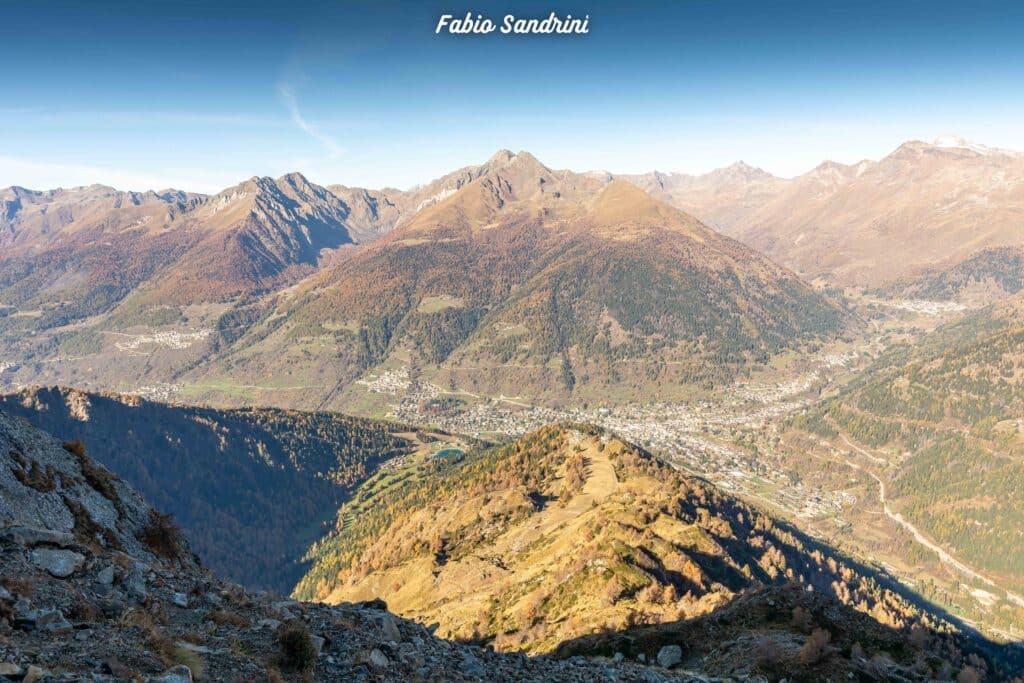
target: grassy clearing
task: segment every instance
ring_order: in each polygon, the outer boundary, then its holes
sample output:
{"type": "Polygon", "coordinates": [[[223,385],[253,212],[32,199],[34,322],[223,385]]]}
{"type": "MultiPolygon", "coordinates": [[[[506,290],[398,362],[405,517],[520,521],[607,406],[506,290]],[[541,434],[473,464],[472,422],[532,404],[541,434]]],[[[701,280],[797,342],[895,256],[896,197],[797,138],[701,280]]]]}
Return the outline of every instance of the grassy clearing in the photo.
{"type": "Polygon", "coordinates": [[[434,313],[453,308],[465,308],[465,303],[461,298],[446,296],[429,296],[422,299],[416,312],[423,313],[434,313]]]}

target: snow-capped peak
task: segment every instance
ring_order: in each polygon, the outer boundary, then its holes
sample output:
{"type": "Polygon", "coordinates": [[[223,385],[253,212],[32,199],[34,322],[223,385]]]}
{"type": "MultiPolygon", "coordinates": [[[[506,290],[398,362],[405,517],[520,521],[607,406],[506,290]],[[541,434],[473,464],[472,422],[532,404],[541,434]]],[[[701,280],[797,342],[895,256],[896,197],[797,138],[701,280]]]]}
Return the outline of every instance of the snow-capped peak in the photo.
{"type": "Polygon", "coordinates": [[[936,138],[932,143],[933,147],[966,149],[982,155],[1003,154],[1010,154],[1009,150],[1004,150],[983,145],[972,142],[959,135],[953,134],[944,134],[936,138]]]}

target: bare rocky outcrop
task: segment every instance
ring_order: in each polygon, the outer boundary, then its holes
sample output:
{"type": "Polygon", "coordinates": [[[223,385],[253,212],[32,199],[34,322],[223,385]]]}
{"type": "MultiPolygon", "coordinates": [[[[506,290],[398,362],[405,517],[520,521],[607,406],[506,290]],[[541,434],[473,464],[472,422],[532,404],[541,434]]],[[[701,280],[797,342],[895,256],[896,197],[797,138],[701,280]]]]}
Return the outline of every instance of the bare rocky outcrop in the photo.
{"type": "Polygon", "coordinates": [[[5,466],[0,466],[0,524],[7,539],[25,541],[29,545],[67,546],[80,545],[97,551],[120,551],[145,560],[153,559],[152,552],[138,539],[150,521],[151,509],[138,493],[103,467],[89,459],[80,443],[64,443],[32,427],[27,421],[0,414],[0,454],[5,466]]]}

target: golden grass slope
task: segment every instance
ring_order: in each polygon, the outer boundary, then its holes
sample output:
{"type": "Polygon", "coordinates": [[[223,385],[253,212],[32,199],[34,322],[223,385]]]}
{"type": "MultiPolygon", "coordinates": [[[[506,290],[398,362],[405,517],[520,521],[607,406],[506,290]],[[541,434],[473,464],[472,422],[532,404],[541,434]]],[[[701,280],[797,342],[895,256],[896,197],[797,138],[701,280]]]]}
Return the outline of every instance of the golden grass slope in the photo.
{"type": "Polygon", "coordinates": [[[536,431],[508,446],[469,453],[453,461],[447,455],[388,474],[388,485],[373,479],[339,513],[336,532],[312,550],[313,567],[296,589],[297,597],[335,603],[383,598],[394,611],[427,624],[437,623],[439,635],[489,641],[502,650],[551,651],[560,643],[590,633],[625,630],[636,625],[673,622],[711,613],[748,591],[766,585],[794,582],[870,616],[888,627],[909,628],[913,623],[938,624],[901,596],[866,576],[864,570],[704,482],[687,476],[617,438],[585,426],[553,425],[536,431]]]}

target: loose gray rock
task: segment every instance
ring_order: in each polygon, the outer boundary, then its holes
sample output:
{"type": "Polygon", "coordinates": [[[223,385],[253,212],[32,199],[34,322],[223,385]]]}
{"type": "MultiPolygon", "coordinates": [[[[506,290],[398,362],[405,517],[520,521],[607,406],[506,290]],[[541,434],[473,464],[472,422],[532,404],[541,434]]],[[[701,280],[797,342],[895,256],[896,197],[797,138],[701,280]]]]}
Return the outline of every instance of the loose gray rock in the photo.
{"type": "Polygon", "coordinates": [[[53,576],[59,578],[66,578],[72,575],[84,564],[85,558],[82,554],[69,550],[61,549],[37,548],[31,552],[31,559],[33,563],[53,576]]]}
{"type": "Polygon", "coordinates": [[[278,620],[269,618],[265,618],[260,620],[257,624],[257,628],[267,628],[273,630],[275,630],[282,625],[282,622],[278,620]]]}
{"type": "Polygon", "coordinates": [[[38,611],[32,609],[31,601],[23,597],[17,600],[13,607],[15,623],[26,623],[33,625],[39,613],[38,611]]]}
{"type": "Polygon", "coordinates": [[[366,664],[376,669],[387,669],[390,665],[390,661],[382,651],[376,648],[371,649],[373,650],[360,652],[357,658],[357,663],[366,664]]]}
{"type": "Polygon", "coordinates": [[[147,683],[193,683],[193,678],[191,670],[186,665],[178,665],[168,670],[158,677],[149,678],[147,683]]]}
{"type": "Polygon", "coordinates": [[[418,668],[424,665],[424,658],[420,649],[413,643],[406,642],[399,645],[399,657],[403,663],[412,668],[418,668]]]}
{"type": "Polygon", "coordinates": [[[199,654],[215,654],[217,651],[206,646],[199,645],[185,641],[177,641],[175,646],[199,654]]]}
{"type": "Polygon", "coordinates": [[[24,677],[20,683],[36,683],[50,676],[50,672],[33,665],[30,665],[27,670],[24,677]]]}
{"type": "Polygon", "coordinates": [[[24,668],[14,663],[4,662],[6,663],[0,663],[0,676],[11,678],[18,678],[24,675],[25,672],[24,668]]]}
{"type": "Polygon", "coordinates": [[[141,566],[137,563],[124,578],[122,583],[124,589],[130,597],[140,603],[144,603],[148,596],[145,577],[141,566]]]}
{"type": "Polygon", "coordinates": [[[318,636],[311,636],[311,641],[313,645],[316,657],[319,657],[321,653],[326,642],[325,638],[318,636]]]}
{"type": "Polygon", "coordinates": [[[33,547],[39,545],[52,545],[66,548],[75,545],[73,534],[42,528],[23,526],[13,526],[0,530],[0,537],[22,545],[33,547]]]}
{"type": "Polygon", "coordinates": [[[70,633],[73,629],[72,625],[68,622],[60,610],[49,610],[36,615],[35,622],[35,627],[40,630],[54,634],[61,634],[70,633]]]}
{"type": "Polygon", "coordinates": [[[187,608],[189,604],[187,595],[183,593],[179,592],[175,592],[172,596],[172,603],[181,608],[187,608]]]}
{"type": "Polygon", "coordinates": [[[108,586],[112,585],[115,577],[114,567],[112,565],[108,565],[99,571],[96,578],[97,582],[102,585],[108,586]]]}
{"type": "Polygon", "coordinates": [[[299,603],[294,600],[285,600],[272,603],[272,608],[278,619],[283,622],[287,622],[296,618],[297,618],[293,611],[299,608],[299,603]]]}
{"type": "Polygon", "coordinates": [[[462,667],[461,668],[464,676],[475,679],[487,677],[487,668],[474,656],[470,652],[463,653],[462,667]]]}
{"type": "Polygon", "coordinates": [[[396,620],[392,615],[386,613],[379,616],[378,622],[382,637],[386,641],[392,641],[398,643],[402,642],[402,636],[396,620]]]}
{"type": "Polygon", "coordinates": [[[678,645],[668,645],[661,648],[657,655],[657,661],[659,665],[665,668],[671,668],[682,662],[682,648],[678,645]]]}

